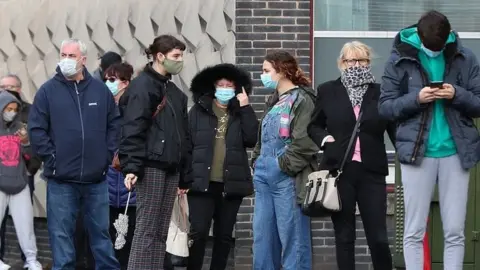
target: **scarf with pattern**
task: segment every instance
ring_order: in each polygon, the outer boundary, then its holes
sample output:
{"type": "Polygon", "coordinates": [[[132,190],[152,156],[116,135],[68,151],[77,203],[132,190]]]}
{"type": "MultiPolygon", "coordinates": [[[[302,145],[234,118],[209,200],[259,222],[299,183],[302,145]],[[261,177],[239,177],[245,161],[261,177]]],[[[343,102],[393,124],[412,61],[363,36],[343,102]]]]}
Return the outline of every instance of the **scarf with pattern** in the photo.
{"type": "Polygon", "coordinates": [[[358,66],[350,67],[343,71],[341,75],[341,81],[347,91],[348,95],[353,107],[357,106],[361,106],[363,101],[363,97],[367,90],[369,85],[370,84],[375,82],[375,79],[371,72],[371,66],[370,65],[366,66],[358,66]]]}

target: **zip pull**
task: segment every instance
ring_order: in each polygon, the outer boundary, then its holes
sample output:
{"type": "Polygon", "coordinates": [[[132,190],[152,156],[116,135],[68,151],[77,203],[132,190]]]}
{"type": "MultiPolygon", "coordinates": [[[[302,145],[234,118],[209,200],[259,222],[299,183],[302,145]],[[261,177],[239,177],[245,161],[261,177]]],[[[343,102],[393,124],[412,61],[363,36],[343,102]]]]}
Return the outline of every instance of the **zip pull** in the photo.
{"type": "Polygon", "coordinates": [[[79,95],[77,84],[78,83],[74,83],[76,94],[79,95]]]}

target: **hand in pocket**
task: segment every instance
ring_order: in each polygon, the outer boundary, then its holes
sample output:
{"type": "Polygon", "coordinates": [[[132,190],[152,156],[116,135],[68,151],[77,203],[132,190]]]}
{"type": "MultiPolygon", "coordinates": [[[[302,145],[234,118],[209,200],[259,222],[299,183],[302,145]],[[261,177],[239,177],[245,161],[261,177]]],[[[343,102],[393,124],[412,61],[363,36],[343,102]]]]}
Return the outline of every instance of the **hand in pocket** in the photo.
{"type": "Polygon", "coordinates": [[[330,165],[335,165],[341,162],[340,160],[341,156],[340,150],[338,146],[338,142],[332,141],[334,142],[326,142],[324,146],[324,157],[323,157],[325,164],[330,165]]]}
{"type": "Polygon", "coordinates": [[[275,159],[275,163],[277,168],[280,172],[284,172],[284,171],[280,165],[280,160],[283,155],[284,154],[277,156],[275,159]]]}

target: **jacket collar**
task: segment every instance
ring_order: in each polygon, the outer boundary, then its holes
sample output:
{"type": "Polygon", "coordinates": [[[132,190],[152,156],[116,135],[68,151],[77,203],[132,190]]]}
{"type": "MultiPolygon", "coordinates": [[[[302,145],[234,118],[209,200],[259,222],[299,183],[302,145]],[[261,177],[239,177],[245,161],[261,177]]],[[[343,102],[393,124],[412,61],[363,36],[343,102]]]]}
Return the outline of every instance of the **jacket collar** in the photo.
{"type": "MultiPolygon", "coordinates": [[[[83,79],[78,82],[77,84],[77,88],[80,92],[86,89],[86,88],[89,84],[93,78],[84,65],[82,71],[83,75],[83,79]]],[[[56,74],[54,75],[54,79],[61,82],[70,87],[73,87],[75,81],[72,80],[68,80],[62,73],[59,67],[57,66],[56,70],[56,74]]]]}
{"type": "MultiPolygon", "coordinates": [[[[299,93],[302,98],[307,95],[311,97],[314,102],[316,100],[316,96],[317,94],[312,88],[303,86],[298,86],[289,90],[284,93],[285,94],[296,89],[298,89],[300,93],[299,93]]],[[[269,108],[273,106],[278,102],[279,98],[278,92],[276,91],[274,91],[268,98],[266,102],[267,107],[269,108]]]]}
{"type": "Polygon", "coordinates": [[[153,69],[152,64],[153,66],[153,62],[150,62],[145,66],[144,71],[145,73],[155,80],[164,83],[168,82],[171,78],[171,75],[164,76],[153,69]]]}

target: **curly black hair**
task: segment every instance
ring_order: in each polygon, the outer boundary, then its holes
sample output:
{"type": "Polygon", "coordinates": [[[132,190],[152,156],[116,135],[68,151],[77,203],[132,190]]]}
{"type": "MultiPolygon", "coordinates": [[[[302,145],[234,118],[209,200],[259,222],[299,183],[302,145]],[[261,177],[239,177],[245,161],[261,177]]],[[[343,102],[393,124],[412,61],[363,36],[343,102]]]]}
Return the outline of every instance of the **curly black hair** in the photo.
{"type": "Polygon", "coordinates": [[[235,90],[236,94],[242,93],[242,87],[248,95],[252,92],[253,87],[250,74],[242,69],[239,68],[232,64],[225,63],[212,66],[208,67],[199,72],[192,80],[190,89],[194,102],[198,102],[199,98],[203,96],[209,96],[212,98],[214,97],[215,89],[215,83],[221,79],[225,79],[231,81],[235,84],[236,89],[235,90]]]}

